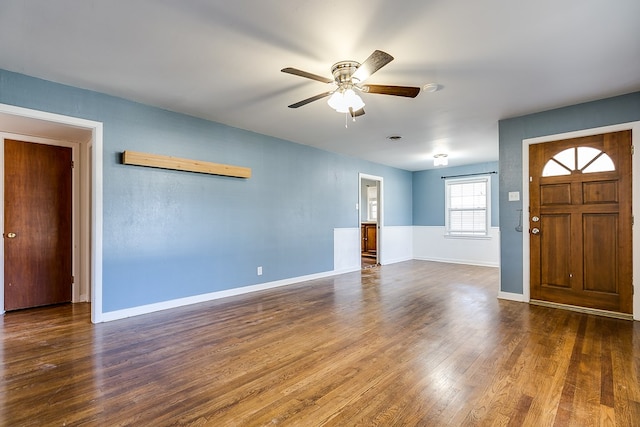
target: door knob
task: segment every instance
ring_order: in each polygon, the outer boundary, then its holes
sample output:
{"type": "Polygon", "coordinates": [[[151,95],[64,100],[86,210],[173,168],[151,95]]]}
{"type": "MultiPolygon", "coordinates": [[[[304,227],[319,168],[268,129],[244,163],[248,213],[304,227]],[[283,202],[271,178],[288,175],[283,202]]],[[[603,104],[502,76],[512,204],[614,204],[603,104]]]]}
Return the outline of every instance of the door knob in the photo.
{"type": "Polygon", "coordinates": [[[6,234],[6,237],[9,238],[15,238],[16,236],[16,234],[12,232],[10,232],[6,234]]]}
{"type": "Polygon", "coordinates": [[[531,233],[536,235],[540,233],[540,230],[537,228],[533,228],[531,231],[531,233]]]}

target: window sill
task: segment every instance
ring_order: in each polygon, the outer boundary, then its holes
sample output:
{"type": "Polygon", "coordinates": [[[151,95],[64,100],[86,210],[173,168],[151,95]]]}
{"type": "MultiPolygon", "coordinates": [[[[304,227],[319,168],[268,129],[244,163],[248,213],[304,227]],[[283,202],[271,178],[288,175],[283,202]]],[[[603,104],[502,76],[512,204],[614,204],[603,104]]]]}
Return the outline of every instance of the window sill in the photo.
{"type": "Polygon", "coordinates": [[[469,235],[449,234],[444,234],[444,237],[448,239],[454,239],[475,240],[491,240],[492,238],[491,236],[487,235],[469,235]]]}

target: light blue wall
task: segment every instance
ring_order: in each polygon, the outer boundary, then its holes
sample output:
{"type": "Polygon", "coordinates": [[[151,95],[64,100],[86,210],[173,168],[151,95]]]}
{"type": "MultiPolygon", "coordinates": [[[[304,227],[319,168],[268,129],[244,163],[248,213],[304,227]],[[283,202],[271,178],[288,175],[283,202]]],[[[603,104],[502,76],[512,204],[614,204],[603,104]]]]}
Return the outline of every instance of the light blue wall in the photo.
{"type": "MultiPolygon", "coordinates": [[[[443,176],[462,175],[480,173],[498,172],[498,162],[488,162],[471,165],[433,169],[413,173],[413,224],[420,226],[445,226],[445,188],[443,176]]],[[[498,175],[491,173],[491,226],[498,226],[499,213],[498,208],[498,175]]]]}
{"type": "Polygon", "coordinates": [[[104,145],[103,312],[107,312],[195,295],[333,270],[333,228],[358,226],[357,212],[359,173],[382,176],[385,183],[385,224],[390,225],[412,225],[412,173],[339,155],[97,93],[0,70],[0,103],[98,121],[104,124],[104,145]],[[249,180],[122,165],[121,154],[125,149],[250,167],[253,175],[249,180]],[[256,266],[263,266],[263,276],[256,276],[256,266]]]}
{"type": "Polygon", "coordinates": [[[640,120],[640,92],[608,99],[501,121],[499,128],[500,162],[441,169],[413,173],[327,152],[105,95],[0,70],[0,103],[7,104],[98,121],[104,123],[104,165],[103,312],[326,271],[333,270],[333,228],[357,227],[358,172],[384,177],[385,226],[444,225],[444,186],[439,176],[499,170],[499,175],[492,175],[492,225],[496,225],[498,212],[494,200],[499,195],[501,239],[501,284],[504,292],[522,293],[522,235],[514,230],[522,203],[507,202],[508,191],[522,191],[522,139],[640,120]],[[247,180],[121,165],[121,153],[126,149],[252,167],[253,177],[247,180]],[[257,265],[263,266],[264,276],[256,276],[257,265]]]}
{"type": "Polygon", "coordinates": [[[630,94],[519,117],[499,121],[499,143],[500,193],[499,197],[501,249],[501,291],[519,294],[523,293],[522,234],[514,230],[518,222],[518,209],[522,209],[522,202],[508,202],[508,191],[522,191],[522,140],[531,138],[636,121],[640,120],[640,91],[630,94]]]}

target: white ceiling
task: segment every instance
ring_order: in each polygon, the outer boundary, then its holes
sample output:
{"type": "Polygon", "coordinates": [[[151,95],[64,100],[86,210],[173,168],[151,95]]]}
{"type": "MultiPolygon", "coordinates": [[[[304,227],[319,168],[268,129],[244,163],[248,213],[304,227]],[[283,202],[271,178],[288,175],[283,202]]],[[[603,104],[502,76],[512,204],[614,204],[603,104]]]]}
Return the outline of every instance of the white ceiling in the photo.
{"type": "Polygon", "coordinates": [[[109,94],[296,142],[409,170],[432,169],[434,153],[448,152],[451,166],[498,160],[498,119],[506,118],[640,90],[640,0],[489,0],[479,1],[457,0],[323,0],[181,0],[113,0],[0,0],[0,68],[109,94]],[[279,72],[287,66],[330,77],[331,65],[340,60],[364,61],[376,48],[390,53],[396,59],[372,76],[366,83],[417,86],[435,82],[442,88],[436,93],[422,92],[414,99],[363,93],[366,114],[345,128],[345,117],[329,108],[324,99],[293,110],[286,105],[329,90],[326,84],[279,72]],[[400,142],[388,141],[389,135],[402,135],[400,142]]]}

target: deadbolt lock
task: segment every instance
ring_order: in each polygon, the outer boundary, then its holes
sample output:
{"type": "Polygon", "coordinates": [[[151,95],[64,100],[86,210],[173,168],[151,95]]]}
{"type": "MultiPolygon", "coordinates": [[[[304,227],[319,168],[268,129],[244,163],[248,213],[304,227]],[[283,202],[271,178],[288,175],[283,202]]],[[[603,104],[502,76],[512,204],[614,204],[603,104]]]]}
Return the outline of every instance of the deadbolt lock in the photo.
{"type": "Polygon", "coordinates": [[[532,219],[533,222],[537,222],[541,219],[537,216],[533,216],[532,219]]]}
{"type": "Polygon", "coordinates": [[[6,234],[7,239],[8,238],[12,238],[11,239],[16,237],[16,234],[12,232],[10,232],[6,234]]]}
{"type": "Polygon", "coordinates": [[[536,235],[540,233],[540,230],[537,228],[533,228],[531,231],[532,234],[536,235]]]}

